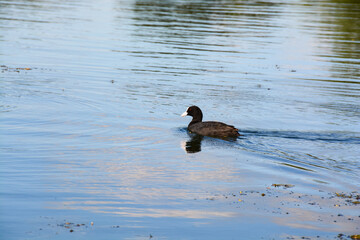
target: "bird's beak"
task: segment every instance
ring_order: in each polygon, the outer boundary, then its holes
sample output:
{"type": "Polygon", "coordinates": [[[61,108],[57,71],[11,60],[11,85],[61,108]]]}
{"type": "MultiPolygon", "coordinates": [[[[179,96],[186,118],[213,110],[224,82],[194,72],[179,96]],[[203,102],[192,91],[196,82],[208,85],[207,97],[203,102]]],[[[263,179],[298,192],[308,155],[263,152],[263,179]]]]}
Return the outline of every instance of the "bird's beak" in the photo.
{"type": "Polygon", "coordinates": [[[181,117],[184,117],[188,115],[187,111],[185,111],[182,115],[181,113],[181,117]]]}

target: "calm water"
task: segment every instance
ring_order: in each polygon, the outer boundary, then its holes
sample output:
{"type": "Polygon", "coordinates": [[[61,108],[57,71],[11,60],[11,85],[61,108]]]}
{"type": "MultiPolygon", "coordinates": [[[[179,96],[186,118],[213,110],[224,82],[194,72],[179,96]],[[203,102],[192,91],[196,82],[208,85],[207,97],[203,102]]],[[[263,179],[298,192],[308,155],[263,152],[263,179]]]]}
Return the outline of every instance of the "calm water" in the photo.
{"type": "Polygon", "coordinates": [[[360,5],[357,0],[287,1],[207,1],[167,0],[163,1],[81,0],[76,1],[34,0],[0,0],[0,125],[1,129],[0,192],[0,239],[279,239],[308,237],[312,239],[333,239],[340,233],[347,235],[360,234],[360,205],[356,204],[356,196],[360,194],[360,5]],[[192,104],[202,107],[205,120],[219,120],[237,126],[243,135],[234,142],[188,135],[186,128],[191,118],[181,118],[180,114],[192,104]],[[289,184],[289,188],[272,186],[272,184],[289,184]]]}

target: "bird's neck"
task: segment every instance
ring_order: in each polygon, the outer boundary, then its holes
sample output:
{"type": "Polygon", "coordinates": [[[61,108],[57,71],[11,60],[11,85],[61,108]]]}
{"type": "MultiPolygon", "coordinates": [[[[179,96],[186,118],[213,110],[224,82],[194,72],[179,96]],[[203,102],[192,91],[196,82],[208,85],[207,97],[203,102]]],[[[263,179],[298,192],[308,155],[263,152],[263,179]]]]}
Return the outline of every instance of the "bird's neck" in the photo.
{"type": "Polygon", "coordinates": [[[201,116],[197,116],[193,117],[192,121],[189,123],[189,126],[196,123],[201,122],[202,122],[202,114],[201,116]]]}

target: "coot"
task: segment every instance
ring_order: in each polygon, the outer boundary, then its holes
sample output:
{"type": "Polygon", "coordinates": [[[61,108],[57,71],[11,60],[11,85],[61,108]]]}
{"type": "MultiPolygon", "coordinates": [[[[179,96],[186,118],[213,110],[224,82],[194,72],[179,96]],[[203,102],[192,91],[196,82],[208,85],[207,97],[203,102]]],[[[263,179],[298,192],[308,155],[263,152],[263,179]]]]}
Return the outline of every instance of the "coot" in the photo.
{"type": "Polygon", "coordinates": [[[203,115],[201,110],[199,107],[195,106],[190,106],[181,116],[183,117],[188,115],[193,117],[192,121],[189,123],[188,128],[189,131],[200,135],[221,138],[234,138],[240,136],[237,129],[235,127],[221,122],[211,121],[202,122],[203,115]]]}

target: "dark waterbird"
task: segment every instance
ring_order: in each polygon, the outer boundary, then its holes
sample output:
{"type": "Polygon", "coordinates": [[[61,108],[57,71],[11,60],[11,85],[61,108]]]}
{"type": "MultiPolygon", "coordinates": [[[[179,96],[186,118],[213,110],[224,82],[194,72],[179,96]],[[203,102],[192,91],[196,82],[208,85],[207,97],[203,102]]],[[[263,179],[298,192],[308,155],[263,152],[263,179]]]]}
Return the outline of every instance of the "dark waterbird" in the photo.
{"type": "Polygon", "coordinates": [[[219,138],[235,138],[239,136],[240,136],[238,129],[237,129],[233,126],[225,124],[225,123],[213,121],[208,121],[202,122],[203,115],[201,110],[199,107],[195,106],[191,106],[181,115],[182,117],[187,116],[192,116],[193,118],[191,122],[189,123],[188,128],[189,131],[203,136],[207,136],[219,138]]]}

